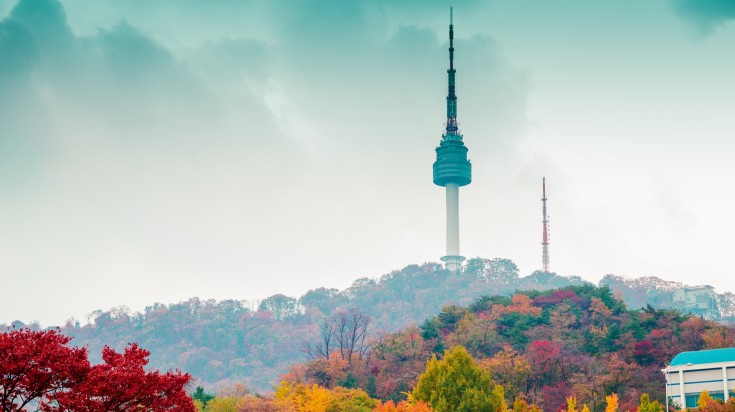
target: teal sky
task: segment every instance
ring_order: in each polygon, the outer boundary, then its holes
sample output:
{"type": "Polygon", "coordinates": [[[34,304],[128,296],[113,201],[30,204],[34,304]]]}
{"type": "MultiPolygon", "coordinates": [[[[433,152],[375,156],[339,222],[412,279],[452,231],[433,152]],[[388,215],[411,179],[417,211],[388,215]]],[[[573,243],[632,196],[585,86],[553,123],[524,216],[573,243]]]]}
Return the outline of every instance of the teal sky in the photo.
{"type": "MultiPolygon", "coordinates": [[[[431,182],[431,167],[445,118],[448,1],[89,0],[0,0],[0,279],[14,291],[0,300],[0,322],[39,320],[44,326],[123,304],[137,311],[154,302],[174,302],[191,297],[257,299],[281,292],[295,296],[319,286],[343,288],[360,276],[378,276],[411,263],[438,260],[444,249],[444,192],[431,182]]],[[[732,267],[735,154],[735,2],[728,0],[586,0],[454,1],[459,119],[473,165],[473,183],[460,191],[461,242],[463,255],[513,258],[524,275],[540,268],[540,181],[547,176],[551,222],[551,269],[562,275],[578,275],[595,282],[605,274],[658,277],[734,291],[732,267]]]]}

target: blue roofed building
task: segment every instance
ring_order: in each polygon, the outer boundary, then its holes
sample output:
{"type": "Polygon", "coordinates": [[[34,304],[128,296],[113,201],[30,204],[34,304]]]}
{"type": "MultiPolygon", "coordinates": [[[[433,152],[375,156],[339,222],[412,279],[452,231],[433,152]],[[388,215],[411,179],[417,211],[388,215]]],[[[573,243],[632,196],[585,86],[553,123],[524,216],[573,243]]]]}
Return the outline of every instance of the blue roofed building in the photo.
{"type": "Polygon", "coordinates": [[[667,367],[663,369],[666,379],[666,391],[667,401],[679,406],[687,408],[696,408],[699,396],[705,389],[714,398],[726,401],[731,397],[735,396],[735,348],[723,348],[710,350],[683,352],[675,356],[667,367]]]}

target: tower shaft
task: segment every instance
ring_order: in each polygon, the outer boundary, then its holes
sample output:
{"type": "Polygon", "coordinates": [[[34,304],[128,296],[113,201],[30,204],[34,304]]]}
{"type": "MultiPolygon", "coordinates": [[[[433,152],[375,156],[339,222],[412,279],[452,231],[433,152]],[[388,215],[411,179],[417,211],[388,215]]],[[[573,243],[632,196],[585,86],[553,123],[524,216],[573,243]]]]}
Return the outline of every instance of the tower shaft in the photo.
{"type": "Polygon", "coordinates": [[[543,218],[542,223],[543,223],[542,246],[542,263],[543,271],[549,273],[549,249],[548,222],[549,222],[547,214],[547,199],[545,185],[545,176],[542,181],[542,214],[543,218]]]}
{"type": "Polygon", "coordinates": [[[455,183],[446,183],[446,256],[442,259],[445,260],[447,269],[451,271],[455,271],[459,269],[463,259],[460,255],[459,232],[459,186],[455,183]]]}

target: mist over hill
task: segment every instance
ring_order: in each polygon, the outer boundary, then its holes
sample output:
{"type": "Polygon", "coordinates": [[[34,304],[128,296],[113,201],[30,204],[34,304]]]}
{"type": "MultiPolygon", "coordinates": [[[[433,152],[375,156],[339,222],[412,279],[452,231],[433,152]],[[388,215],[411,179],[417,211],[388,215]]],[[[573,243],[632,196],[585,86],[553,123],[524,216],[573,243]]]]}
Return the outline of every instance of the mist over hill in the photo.
{"type": "MultiPolygon", "coordinates": [[[[540,291],[575,286],[595,286],[577,276],[567,277],[540,271],[521,277],[517,267],[510,259],[468,259],[464,272],[450,273],[437,263],[413,264],[376,278],[359,278],[345,290],[315,288],[297,298],[280,295],[274,295],[258,303],[234,300],[202,300],[195,297],[183,302],[168,304],[155,303],[141,312],[132,312],[124,307],[94,311],[86,325],[72,320],[61,328],[63,333],[74,337],[74,345],[89,346],[90,354],[97,354],[105,344],[120,350],[129,342],[134,342],[151,351],[151,366],[160,369],[177,368],[195,375],[199,384],[211,387],[243,382],[256,391],[269,391],[279,375],[287,372],[292,364],[306,361],[303,344],[314,339],[325,319],[336,311],[357,307],[369,317],[368,339],[421,323],[448,305],[469,306],[484,296],[509,296],[517,291],[540,291]]],[[[609,286],[613,295],[625,301],[629,308],[636,309],[649,305],[653,308],[677,308],[670,296],[684,285],[655,278],[628,279],[608,274],[600,282],[600,286],[609,286]]],[[[735,308],[732,292],[718,295],[719,309],[723,317],[732,316],[735,308]]],[[[16,327],[23,326],[22,322],[14,322],[16,327]]]]}

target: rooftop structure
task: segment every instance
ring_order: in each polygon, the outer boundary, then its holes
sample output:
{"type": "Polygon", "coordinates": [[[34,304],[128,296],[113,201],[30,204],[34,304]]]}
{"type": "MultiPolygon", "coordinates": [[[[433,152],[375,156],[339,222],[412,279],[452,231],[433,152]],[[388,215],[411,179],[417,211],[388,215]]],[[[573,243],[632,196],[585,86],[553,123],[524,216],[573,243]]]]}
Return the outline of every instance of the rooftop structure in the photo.
{"type": "Polygon", "coordinates": [[[683,352],[673,358],[669,366],[692,365],[699,365],[726,362],[735,362],[735,348],[720,348],[722,349],[717,349],[697,351],[683,352]]]}

